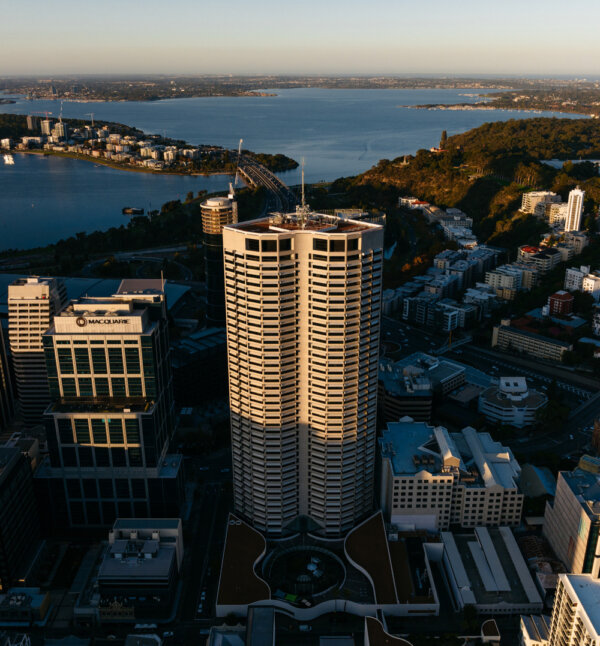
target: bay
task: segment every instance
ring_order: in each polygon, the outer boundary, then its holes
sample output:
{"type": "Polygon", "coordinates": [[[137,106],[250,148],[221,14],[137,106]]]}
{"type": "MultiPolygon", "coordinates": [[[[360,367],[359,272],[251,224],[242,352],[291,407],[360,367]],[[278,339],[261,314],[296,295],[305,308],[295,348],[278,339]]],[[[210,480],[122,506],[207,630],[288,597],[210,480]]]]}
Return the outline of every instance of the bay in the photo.
{"type": "MultiPolygon", "coordinates": [[[[236,149],[240,138],[244,139],[244,147],[258,152],[281,153],[305,162],[307,182],[332,179],[364,172],[383,158],[392,158],[437,145],[443,129],[451,136],[490,121],[541,116],[575,116],[553,113],[495,110],[421,110],[398,106],[426,104],[448,104],[477,101],[476,90],[336,90],[305,88],[275,91],[276,97],[205,97],[144,102],[63,102],[62,109],[64,118],[97,119],[115,121],[196,144],[214,144],[236,149]]],[[[123,223],[122,206],[158,207],[167,200],[181,198],[190,190],[225,190],[230,179],[225,176],[201,177],[171,176],[128,172],[111,169],[86,161],[18,155],[15,166],[0,165],[0,249],[15,247],[25,248],[49,243],[76,232],[103,229],[123,223]]],[[[60,101],[27,101],[18,97],[16,103],[1,107],[2,111],[23,114],[50,111],[56,119],[61,109],[60,101]]],[[[299,182],[300,174],[298,170],[280,174],[290,186],[299,182]]]]}

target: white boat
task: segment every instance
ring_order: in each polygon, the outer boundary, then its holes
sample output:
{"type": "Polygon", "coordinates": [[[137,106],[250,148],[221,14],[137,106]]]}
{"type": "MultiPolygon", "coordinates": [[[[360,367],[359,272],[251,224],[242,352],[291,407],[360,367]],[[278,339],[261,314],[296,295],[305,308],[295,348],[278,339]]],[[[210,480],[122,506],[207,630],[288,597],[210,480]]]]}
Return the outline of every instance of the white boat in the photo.
{"type": "Polygon", "coordinates": [[[14,165],[14,157],[10,154],[5,154],[4,157],[4,163],[8,165],[14,165]]]}

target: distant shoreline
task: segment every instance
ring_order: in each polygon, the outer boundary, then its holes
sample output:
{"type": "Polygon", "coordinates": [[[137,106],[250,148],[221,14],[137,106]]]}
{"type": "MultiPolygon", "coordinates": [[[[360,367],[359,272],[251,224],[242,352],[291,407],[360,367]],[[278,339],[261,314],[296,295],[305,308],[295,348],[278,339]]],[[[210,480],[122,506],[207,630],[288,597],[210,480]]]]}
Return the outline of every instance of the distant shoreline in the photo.
{"type": "Polygon", "coordinates": [[[222,175],[232,177],[235,173],[223,171],[191,172],[182,172],[163,170],[157,170],[141,167],[134,167],[126,166],[100,158],[96,158],[86,155],[80,155],[76,153],[51,151],[47,150],[18,150],[14,151],[10,151],[10,154],[30,154],[44,156],[49,156],[67,158],[90,162],[118,170],[133,172],[146,173],[158,175],[189,176],[206,177],[222,175]]]}

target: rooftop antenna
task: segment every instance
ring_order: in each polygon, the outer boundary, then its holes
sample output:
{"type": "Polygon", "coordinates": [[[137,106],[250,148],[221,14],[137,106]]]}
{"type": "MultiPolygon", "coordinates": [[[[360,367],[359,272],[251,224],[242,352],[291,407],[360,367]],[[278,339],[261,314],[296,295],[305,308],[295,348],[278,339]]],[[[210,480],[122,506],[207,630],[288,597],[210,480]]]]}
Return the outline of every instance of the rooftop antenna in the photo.
{"type": "Polygon", "coordinates": [[[305,190],[304,171],[305,163],[304,158],[302,158],[301,171],[301,204],[297,209],[297,217],[299,221],[301,228],[304,229],[305,228],[308,217],[310,211],[309,207],[306,203],[305,196],[305,190]]]}
{"type": "Polygon", "coordinates": [[[62,99],[60,105],[59,122],[62,123],[63,104],[63,103],[62,99]]]}
{"type": "Polygon", "coordinates": [[[96,114],[92,112],[90,113],[86,113],[85,117],[86,116],[91,116],[91,127],[94,128],[94,114],[96,114]]]}
{"type": "Polygon", "coordinates": [[[164,274],[164,270],[161,269],[161,287],[163,294],[165,290],[165,283],[164,274]]]}
{"type": "Polygon", "coordinates": [[[304,158],[302,158],[301,175],[301,205],[303,210],[305,207],[305,184],[304,173],[305,163],[304,158]]]}

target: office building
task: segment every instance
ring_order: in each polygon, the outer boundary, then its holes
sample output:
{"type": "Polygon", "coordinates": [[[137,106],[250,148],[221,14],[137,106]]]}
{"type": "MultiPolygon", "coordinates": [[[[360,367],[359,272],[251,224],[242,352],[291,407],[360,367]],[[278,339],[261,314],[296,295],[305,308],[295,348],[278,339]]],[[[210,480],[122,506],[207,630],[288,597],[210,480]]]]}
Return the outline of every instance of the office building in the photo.
{"type": "Polygon", "coordinates": [[[523,194],[522,198],[521,211],[525,213],[535,214],[540,213],[543,215],[546,204],[559,203],[561,202],[561,197],[554,192],[546,191],[530,191],[523,194]]]}
{"type": "Polygon", "coordinates": [[[515,352],[519,352],[540,358],[557,361],[561,361],[564,353],[573,349],[572,344],[560,341],[531,332],[512,327],[509,319],[504,319],[500,325],[493,328],[491,347],[497,347],[504,351],[510,350],[515,352]]]}
{"type": "Polygon", "coordinates": [[[0,433],[6,429],[14,414],[14,398],[11,374],[3,328],[0,323],[0,433]]]}
{"type": "Polygon", "coordinates": [[[589,575],[565,574],[561,572],[554,601],[547,646],[600,646],[600,581],[589,575]]]}
{"type": "Polygon", "coordinates": [[[381,453],[381,504],[386,520],[400,529],[438,531],[448,529],[452,524],[465,527],[509,525],[517,526],[520,522],[524,496],[518,490],[520,467],[510,449],[493,441],[488,433],[479,433],[468,426],[459,433],[450,433],[443,427],[434,427],[406,418],[395,423],[390,423],[380,439],[381,453]]]}
{"type": "Polygon", "coordinates": [[[183,558],[182,524],[179,518],[166,519],[118,519],[109,534],[108,544],[98,571],[97,582],[99,595],[98,612],[100,622],[110,622],[165,619],[171,613],[177,590],[183,558]]]}
{"type": "Polygon", "coordinates": [[[415,366],[400,367],[390,360],[384,360],[380,363],[378,399],[379,407],[383,423],[392,422],[408,416],[417,421],[429,422],[431,417],[433,398],[433,384],[423,369],[415,366]]]}
{"type": "Polygon", "coordinates": [[[548,503],[545,511],[543,532],[555,554],[565,565],[568,571],[577,574],[591,573],[597,579],[600,574],[600,556],[598,539],[600,534],[600,476],[589,469],[590,461],[582,460],[579,467],[571,472],[560,472],[558,477],[555,497],[552,504],[548,503]]]}
{"type": "Polygon", "coordinates": [[[567,210],[567,214],[565,224],[565,231],[580,231],[584,204],[585,192],[578,187],[569,192],[567,210]]]}
{"type": "Polygon", "coordinates": [[[174,407],[165,297],[161,280],[123,280],[115,296],[81,298],[72,302],[54,319],[54,323],[43,338],[52,401],[45,414],[49,459],[36,471],[36,481],[41,495],[52,501],[51,521],[66,526],[108,526],[117,518],[178,517],[182,496],[182,480],[181,455],[167,455],[173,429],[174,407]]]}
{"type": "Polygon", "coordinates": [[[490,387],[480,394],[478,405],[479,410],[489,422],[522,428],[535,424],[537,412],[547,404],[548,399],[545,394],[529,389],[525,377],[500,377],[499,384],[490,387]]]}
{"type": "Polygon", "coordinates": [[[310,212],[305,206],[293,214],[279,214],[223,228],[234,492],[235,511],[250,521],[257,529],[280,535],[298,516],[308,516],[328,535],[338,535],[349,529],[372,509],[375,451],[383,244],[383,228],[379,225],[310,212]]]}
{"type": "Polygon", "coordinates": [[[225,321],[224,271],[223,266],[223,226],[237,223],[237,204],[232,193],[227,197],[210,198],[201,204],[204,249],[205,253],[205,267],[207,294],[206,319],[208,324],[214,326],[223,326],[225,321]]]}
{"type": "Polygon", "coordinates": [[[67,299],[65,286],[61,279],[42,277],[17,278],[8,288],[9,340],[20,410],[26,426],[34,426],[42,423],[42,415],[49,402],[48,381],[42,343],[42,335],[50,326],[55,315],[65,306],[67,299]]]}
{"type": "Polygon", "coordinates": [[[39,545],[40,535],[38,514],[34,493],[30,463],[17,447],[0,447],[0,592],[4,592],[12,586],[26,579],[26,575],[39,545]]]}

